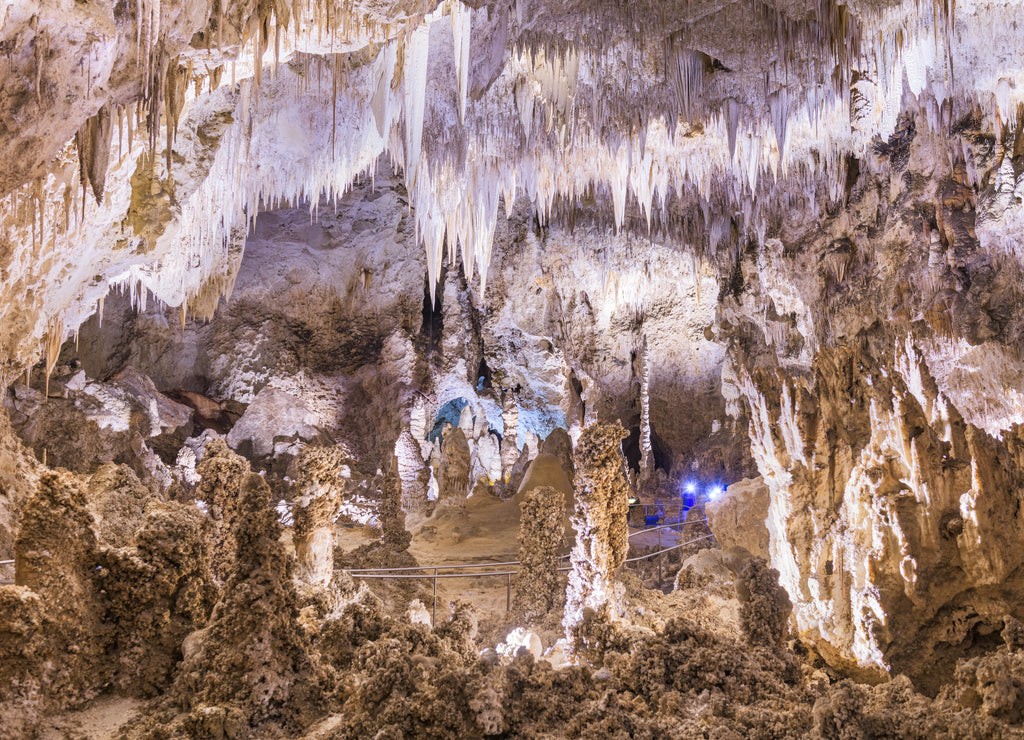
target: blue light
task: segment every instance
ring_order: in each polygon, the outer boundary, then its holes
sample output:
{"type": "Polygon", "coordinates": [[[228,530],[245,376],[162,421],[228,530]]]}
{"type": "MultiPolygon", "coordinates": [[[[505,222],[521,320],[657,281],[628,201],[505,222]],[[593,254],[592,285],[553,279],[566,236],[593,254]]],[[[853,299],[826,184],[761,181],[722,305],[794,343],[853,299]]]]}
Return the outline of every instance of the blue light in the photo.
{"type": "Polygon", "coordinates": [[[708,499],[714,501],[725,491],[721,485],[713,485],[708,490],[708,499]]]}
{"type": "Polygon", "coordinates": [[[684,486],[684,491],[689,494],[692,494],[696,492],[696,484],[692,481],[687,481],[684,486]]]}

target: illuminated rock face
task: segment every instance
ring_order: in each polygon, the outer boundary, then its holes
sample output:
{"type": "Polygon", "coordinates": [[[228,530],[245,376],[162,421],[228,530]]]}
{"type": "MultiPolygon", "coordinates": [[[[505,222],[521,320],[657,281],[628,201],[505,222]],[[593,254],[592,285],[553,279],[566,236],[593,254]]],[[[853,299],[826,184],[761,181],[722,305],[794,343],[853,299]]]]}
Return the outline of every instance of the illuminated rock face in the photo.
{"type": "Polygon", "coordinates": [[[1024,563],[1024,526],[1021,496],[1024,489],[1024,446],[1016,426],[997,440],[966,421],[939,391],[912,344],[906,344],[876,361],[867,347],[820,351],[809,378],[785,381],[772,372],[739,370],[737,384],[749,415],[752,450],[771,494],[768,516],[771,559],[794,602],[797,625],[830,663],[855,671],[906,673],[924,688],[932,690],[949,677],[957,659],[984,651],[1002,628],[1004,614],[1024,614],[1021,567],[1024,563]]]}

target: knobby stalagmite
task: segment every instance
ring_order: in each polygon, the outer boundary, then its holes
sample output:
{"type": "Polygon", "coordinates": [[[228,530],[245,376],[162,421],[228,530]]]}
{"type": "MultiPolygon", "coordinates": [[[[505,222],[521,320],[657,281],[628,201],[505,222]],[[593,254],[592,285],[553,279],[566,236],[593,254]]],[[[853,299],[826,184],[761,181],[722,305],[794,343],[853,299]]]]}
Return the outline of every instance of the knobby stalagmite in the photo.
{"type": "Polygon", "coordinates": [[[627,432],[618,424],[598,424],[584,430],[576,446],[574,457],[575,475],[575,509],[570,521],[576,532],[576,543],[571,553],[569,577],[563,623],[567,638],[575,651],[584,655],[601,646],[591,644],[587,631],[595,624],[606,624],[612,621],[615,606],[613,581],[628,552],[628,533],[627,522],[629,490],[621,444],[627,432]]]}

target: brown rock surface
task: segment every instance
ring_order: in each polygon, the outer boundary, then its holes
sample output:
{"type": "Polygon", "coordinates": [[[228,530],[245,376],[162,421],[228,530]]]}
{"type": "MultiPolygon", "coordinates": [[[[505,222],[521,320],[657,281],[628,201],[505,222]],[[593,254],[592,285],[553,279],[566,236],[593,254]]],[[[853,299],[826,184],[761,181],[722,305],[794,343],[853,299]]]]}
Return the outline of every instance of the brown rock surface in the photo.
{"type": "Polygon", "coordinates": [[[519,549],[519,568],[512,581],[513,593],[512,613],[519,622],[527,624],[540,619],[561,605],[565,595],[558,569],[564,544],[564,517],[565,513],[564,496],[562,492],[548,486],[540,486],[522,495],[520,500],[519,549]]]}
{"type": "Polygon", "coordinates": [[[769,514],[772,564],[793,601],[798,629],[835,666],[905,673],[931,693],[952,674],[957,659],[981,653],[1001,627],[1007,610],[1020,617],[1024,547],[1020,494],[1024,487],[1024,461],[1018,429],[1007,430],[1000,442],[964,421],[941,393],[912,347],[900,348],[886,360],[876,361],[865,347],[853,346],[819,352],[813,377],[790,385],[764,372],[741,380],[751,417],[750,433],[757,463],[772,493],[769,514]]]}
{"type": "Polygon", "coordinates": [[[770,492],[761,479],[745,479],[728,486],[722,495],[716,499],[705,502],[704,507],[709,527],[714,535],[716,541],[724,551],[732,547],[742,547],[756,557],[769,558],[769,534],[766,522],[768,514],[770,492]]]}

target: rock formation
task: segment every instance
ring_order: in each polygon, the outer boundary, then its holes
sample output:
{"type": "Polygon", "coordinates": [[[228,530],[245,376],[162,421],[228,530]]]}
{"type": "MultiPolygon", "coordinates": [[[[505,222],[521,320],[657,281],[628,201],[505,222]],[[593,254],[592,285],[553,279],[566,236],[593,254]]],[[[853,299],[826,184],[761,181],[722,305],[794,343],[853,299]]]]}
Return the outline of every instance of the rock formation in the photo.
{"type": "Polygon", "coordinates": [[[3,609],[0,628],[0,664],[4,675],[0,685],[0,704],[5,732],[30,736],[43,713],[81,704],[97,695],[108,679],[111,667],[104,659],[104,615],[93,573],[99,562],[96,539],[80,481],[67,472],[48,472],[41,475],[36,493],[25,503],[15,544],[15,586],[0,586],[3,609]]]}
{"type": "Polygon", "coordinates": [[[211,564],[215,578],[219,584],[225,582],[232,569],[235,555],[235,539],[231,533],[237,509],[242,479],[250,472],[249,461],[230,450],[223,438],[216,438],[207,443],[204,455],[196,470],[201,479],[195,491],[196,499],[204,502],[213,521],[213,546],[211,554],[211,564]]]}
{"type": "Polygon", "coordinates": [[[295,506],[293,510],[293,540],[297,564],[296,573],[301,580],[313,585],[326,586],[331,582],[334,569],[334,523],[346,498],[351,458],[347,449],[340,445],[328,447],[303,447],[296,459],[295,506]]]}
{"type": "Polygon", "coordinates": [[[519,546],[519,569],[513,579],[513,594],[512,612],[518,622],[527,624],[540,619],[561,605],[565,595],[558,570],[564,545],[564,531],[565,501],[563,492],[548,486],[541,486],[532,489],[524,495],[520,505],[519,546]]]}
{"type": "Polygon", "coordinates": [[[212,725],[222,727],[225,734],[243,736],[252,732],[249,728],[270,725],[293,731],[308,724],[330,682],[319,665],[303,632],[298,629],[298,602],[292,583],[291,560],[278,540],[280,531],[270,504],[270,490],[259,476],[249,473],[238,484],[237,515],[232,520],[235,557],[223,591],[206,626],[187,637],[183,645],[184,659],[170,692],[187,713],[176,721],[178,731],[190,736],[213,734],[212,725]]]}
{"type": "Polygon", "coordinates": [[[851,669],[902,672],[931,690],[951,674],[956,660],[983,648],[986,636],[999,631],[1006,610],[1018,615],[1022,609],[1020,493],[1024,477],[1017,430],[1006,431],[1001,442],[966,422],[940,391],[913,346],[897,347],[885,363],[876,361],[866,347],[849,346],[819,352],[812,377],[791,384],[768,373],[743,374],[739,382],[749,412],[752,450],[771,493],[768,518],[772,561],[792,599],[798,628],[831,663],[851,669]]]}
{"type": "Polygon", "coordinates": [[[404,429],[395,445],[395,456],[397,460],[398,471],[401,487],[401,502],[403,510],[408,514],[419,513],[426,505],[428,497],[429,470],[422,456],[421,449],[409,429],[404,429]]]}
{"type": "Polygon", "coordinates": [[[611,621],[614,607],[613,579],[628,552],[627,521],[629,491],[621,449],[625,432],[619,424],[599,424],[585,429],[576,446],[575,457],[575,508],[571,521],[576,533],[576,543],[572,551],[563,627],[574,650],[584,654],[601,647],[592,643],[586,631],[592,627],[592,622],[607,623],[611,621]]]}
{"type": "Polygon", "coordinates": [[[182,642],[188,634],[205,626],[217,597],[211,574],[211,547],[212,521],[193,505],[168,502],[150,503],[128,547],[104,549],[100,558],[102,568],[97,574],[98,584],[105,593],[105,621],[115,627],[110,650],[119,657],[113,683],[121,690],[135,696],[150,697],[165,689],[170,683],[175,669],[182,658],[182,642]]]}
{"type": "Polygon", "coordinates": [[[440,461],[440,482],[438,499],[439,505],[457,509],[464,508],[468,493],[470,466],[470,452],[465,433],[461,428],[455,427],[445,432],[440,461]]]}
{"type": "Polygon", "coordinates": [[[380,512],[379,516],[382,533],[382,538],[384,545],[395,550],[400,551],[408,549],[411,537],[405,526],[405,512],[402,505],[402,498],[401,479],[399,478],[397,457],[393,457],[392,462],[382,479],[380,491],[380,512]]]}
{"type": "Polygon", "coordinates": [[[718,498],[704,502],[704,509],[709,527],[720,547],[725,550],[735,547],[742,547],[756,557],[769,558],[769,534],[766,522],[769,508],[769,490],[760,479],[745,479],[728,486],[718,498]]]}

